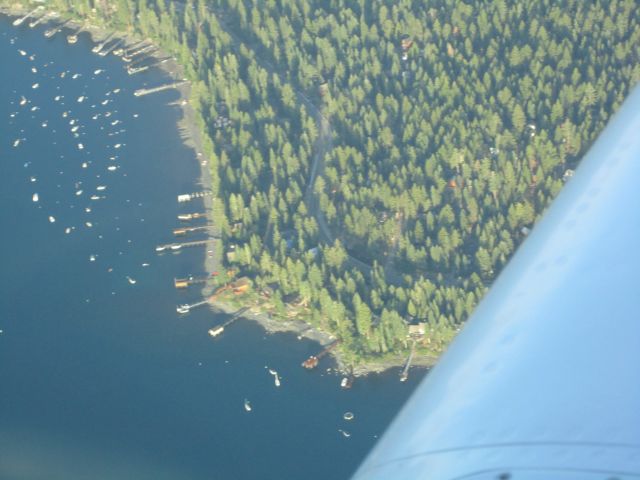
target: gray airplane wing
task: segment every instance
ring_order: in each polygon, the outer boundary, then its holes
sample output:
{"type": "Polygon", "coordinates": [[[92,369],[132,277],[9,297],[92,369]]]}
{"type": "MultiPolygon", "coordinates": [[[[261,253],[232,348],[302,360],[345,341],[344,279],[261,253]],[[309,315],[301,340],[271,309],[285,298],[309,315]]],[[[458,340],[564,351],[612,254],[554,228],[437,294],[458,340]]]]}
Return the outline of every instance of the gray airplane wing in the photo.
{"type": "Polygon", "coordinates": [[[498,479],[586,479],[618,480],[640,477],[640,86],[636,88],[588,152],[576,172],[494,284],[469,321],[432,372],[423,381],[394,422],[355,475],[353,480],[392,479],[498,479]]]}

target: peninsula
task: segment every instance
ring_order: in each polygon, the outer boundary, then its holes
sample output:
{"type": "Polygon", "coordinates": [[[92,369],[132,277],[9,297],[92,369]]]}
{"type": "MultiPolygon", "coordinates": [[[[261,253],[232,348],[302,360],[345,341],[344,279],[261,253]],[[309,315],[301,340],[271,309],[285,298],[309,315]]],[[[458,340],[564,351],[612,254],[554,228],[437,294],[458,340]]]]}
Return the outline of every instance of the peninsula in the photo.
{"type": "MultiPolygon", "coordinates": [[[[640,13],[633,0],[619,0],[607,6],[574,0],[521,2],[493,1],[374,2],[281,0],[277,2],[232,1],[92,0],[73,2],[52,0],[46,5],[68,18],[151,41],[175,57],[190,85],[188,94],[205,183],[212,194],[205,201],[219,240],[207,260],[207,272],[217,271],[206,290],[240,281],[243,287],[226,289],[215,301],[227,309],[251,306],[254,314],[289,328],[302,322],[340,342],[335,349],[343,369],[373,369],[399,365],[414,351],[413,362],[430,365],[444,350],[538,218],[571,175],[581,157],[639,78],[640,13]]],[[[2,1],[3,6],[29,12],[41,2],[2,1]]]]}

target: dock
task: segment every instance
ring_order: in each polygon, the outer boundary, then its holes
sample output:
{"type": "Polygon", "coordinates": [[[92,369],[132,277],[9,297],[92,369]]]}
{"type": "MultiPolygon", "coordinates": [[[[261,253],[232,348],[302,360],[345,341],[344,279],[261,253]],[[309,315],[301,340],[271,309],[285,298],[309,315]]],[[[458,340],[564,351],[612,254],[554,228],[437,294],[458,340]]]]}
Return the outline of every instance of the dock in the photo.
{"type": "Polygon", "coordinates": [[[177,195],[177,199],[179,203],[182,203],[190,201],[194,199],[201,198],[212,195],[212,192],[208,191],[199,191],[201,192],[196,192],[184,194],[177,195]]]}
{"type": "Polygon", "coordinates": [[[148,65],[146,66],[137,67],[127,66],[127,72],[129,75],[133,75],[139,73],[141,73],[149,69],[149,67],[148,65]]]}
{"type": "Polygon", "coordinates": [[[191,233],[201,231],[206,231],[208,230],[213,226],[209,225],[203,225],[205,226],[189,227],[177,228],[173,230],[173,234],[176,236],[183,236],[189,233],[191,233]]]}
{"type": "Polygon", "coordinates": [[[175,243],[165,244],[159,245],[155,248],[156,252],[160,253],[166,251],[176,251],[180,250],[184,248],[207,245],[212,239],[206,239],[204,240],[199,240],[188,242],[175,243]]]}
{"type": "Polygon", "coordinates": [[[28,24],[29,28],[33,28],[40,24],[41,23],[49,17],[49,14],[45,14],[36,19],[28,24]]]}
{"type": "Polygon", "coordinates": [[[67,20],[61,24],[56,27],[46,30],[44,34],[45,38],[49,38],[53,37],[56,33],[60,32],[71,20],[67,20]]]}
{"type": "Polygon", "coordinates": [[[110,33],[102,42],[92,48],[92,52],[97,54],[98,53],[103,49],[112,38],[113,37],[115,33],[110,33]]]}
{"type": "Polygon", "coordinates": [[[113,51],[118,47],[124,43],[126,41],[123,39],[119,39],[121,40],[116,40],[112,45],[105,49],[101,49],[98,53],[98,55],[102,56],[106,56],[107,55],[113,51]]]}
{"type": "Polygon", "coordinates": [[[206,214],[202,212],[196,212],[194,213],[184,214],[180,214],[177,216],[178,220],[183,221],[189,221],[191,220],[205,217],[206,214]]]}
{"type": "Polygon", "coordinates": [[[134,95],[138,97],[148,95],[154,93],[160,92],[166,90],[176,88],[187,83],[187,80],[183,80],[174,82],[156,87],[147,89],[146,88],[135,90],[134,95]]]}
{"type": "Polygon", "coordinates": [[[411,365],[415,350],[416,341],[414,340],[413,339],[411,346],[410,352],[404,367],[400,375],[400,382],[404,382],[408,379],[408,375],[409,369],[411,365]]]}
{"type": "Polygon", "coordinates": [[[24,16],[15,20],[12,24],[14,26],[19,26],[30,17],[38,11],[44,8],[43,6],[38,6],[33,10],[28,13],[24,16]]]}
{"type": "Polygon", "coordinates": [[[145,53],[149,53],[153,52],[158,49],[155,45],[151,44],[152,45],[147,45],[140,48],[136,50],[134,50],[130,53],[125,53],[122,57],[124,61],[128,63],[132,61],[134,57],[145,53]]]}
{"type": "Polygon", "coordinates": [[[180,289],[187,288],[192,285],[200,284],[205,283],[210,279],[216,275],[201,275],[197,276],[191,275],[183,278],[174,278],[174,285],[176,289],[180,289]]]}
{"type": "Polygon", "coordinates": [[[320,360],[325,356],[334,348],[340,343],[340,340],[336,340],[325,348],[319,353],[316,355],[311,355],[306,361],[302,362],[302,366],[306,369],[314,369],[318,364],[320,360]]]}
{"type": "Polygon", "coordinates": [[[181,314],[185,314],[198,307],[205,305],[209,303],[207,299],[190,304],[184,304],[177,306],[176,311],[181,314]]]}
{"type": "Polygon", "coordinates": [[[208,330],[208,334],[213,337],[216,337],[220,335],[224,332],[225,328],[229,326],[239,318],[247,311],[248,311],[250,307],[243,307],[234,313],[228,320],[223,323],[219,325],[215,326],[208,330]]]}

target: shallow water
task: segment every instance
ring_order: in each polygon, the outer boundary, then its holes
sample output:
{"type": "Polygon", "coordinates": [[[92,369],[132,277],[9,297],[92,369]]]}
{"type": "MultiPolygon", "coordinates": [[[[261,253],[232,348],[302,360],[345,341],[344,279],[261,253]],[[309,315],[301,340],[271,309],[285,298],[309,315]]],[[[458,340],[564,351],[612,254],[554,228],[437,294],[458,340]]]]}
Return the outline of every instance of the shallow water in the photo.
{"type": "Polygon", "coordinates": [[[0,312],[0,478],[46,479],[169,478],[307,479],[348,478],[418,382],[414,373],[405,384],[399,383],[397,370],[357,381],[349,392],[339,389],[339,377],[326,372],[329,362],[313,373],[300,369],[300,362],[318,350],[318,345],[289,334],[267,335],[257,324],[238,320],[215,342],[205,332],[222,319],[200,309],[180,318],[175,312],[175,305],[197,299],[198,292],[176,292],[171,281],[177,276],[202,272],[204,250],[197,248],[160,256],[153,251],[157,244],[171,241],[177,213],[201,210],[201,204],[178,205],[176,195],[198,190],[196,153],[182,145],[176,124],[181,112],[168,104],[178,97],[171,91],[135,98],[134,89],[169,81],[160,71],[128,76],[119,58],[94,56],[88,36],[82,33],[77,44],[69,47],[61,34],[48,41],[43,35],[44,28],[13,27],[0,16],[0,120],[0,213],[2,262],[0,312]],[[282,385],[278,389],[266,366],[278,370],[282,385]],[[345,411],[352,411],[356,417],[349,423],[342,418],[345,411]],[[244,411],[244,398],[251,400],[252,412],[244,411]]]}

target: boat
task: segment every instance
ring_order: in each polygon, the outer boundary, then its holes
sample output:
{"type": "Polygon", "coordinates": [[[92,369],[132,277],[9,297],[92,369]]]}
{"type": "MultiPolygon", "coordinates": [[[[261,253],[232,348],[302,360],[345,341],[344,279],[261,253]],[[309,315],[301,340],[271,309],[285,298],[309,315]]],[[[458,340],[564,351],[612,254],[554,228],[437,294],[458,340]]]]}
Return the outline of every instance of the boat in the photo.
{"type": "Polygon", "coordinates": [[[171,250],[172,250],[176,251],[181,249],[182,245],[178,244],[174,244],[170,246],[171,250]]]}
{"type": "Polygon", "coordinates": [[[165,249],[165,247],[163,246],[157,246],[155,249],[156,252],[163,252],[165,249]]]}
{"type": "Polygon", "coordinates": [[[74,44],[77,42],[78,38],[79,37],[75,34],[72,34],[67,36],[67,40],[68,44],[74,44]]]}
{"type": "Polygon", "coordinates": [[[339,431],[341,432],[344,437],[348,438],[352,435],[350,433],[341,429],[339,431]]]}
{"type": "Polygon", "coordinates": [[[276,373],[274,377],[275,382],[275,386],[278,387],[281,385],[279,377],[277,373],[276,373]]]}
{"type": "Polygon", "coordinates": [[[138,282],[136,280],[128,276],[126,276],[127,279],[130,284],[134,285],[138,282]]]}
{"type": "Polygon", "coordinates": [[[251,412],[252,410],[252,408],[249,401],[246,398],[244,401],[244,407],[247,412],[251,412]]]}
{"type": "Polygon", "coordinates": [[[179,305],[176,309],[177,313],[184,314],[188,313],[190,310],[190,309],[189,305],[185,304],[181,305],[179,305]]]}
{"type": "Polygon", "coordinates": [[[179,216],[178,214],[178,219],[184,221],[192,220],[193,216],[192,214],[180,214],[179,216]]]}
{"type": "Polygon", "coordinates": [[[48,217],[50,223],[54,223],[55,221],[55,217],[51,216],[48,217]]]}
{"type": "Polygon", "coordinates": [[[97,192],[98,191],[102,191],[106,190],[107,187],[102,185],[100,185],[96,187],[97,192]]]}
{"type": "Polygon", "coordinates": [[[208,330],[208,334],[212,337],[215,337],[219,335],[224,331],[224,327],[220,325],[220,326],[215,327],[208,330]]]}
{"type": "Polygon", "coordinates": [[[352,388],[351,387],[353,383],[353,377],[343,377],[340,384],[341,388],[346,389],[352,388]]]}
{"type": "Polygon", "coordinates": [[[351,412],[345,412],[343,416],[344,420],[348,421],[353,420],[354,416],[355,415],[351,412]]]}
{"type": "Polygon", "coordinates": [[[39,201],[39,197],[38,193],[34,193],[32,197],[32,201],[34,202],[38,202],[39,201]]]}

